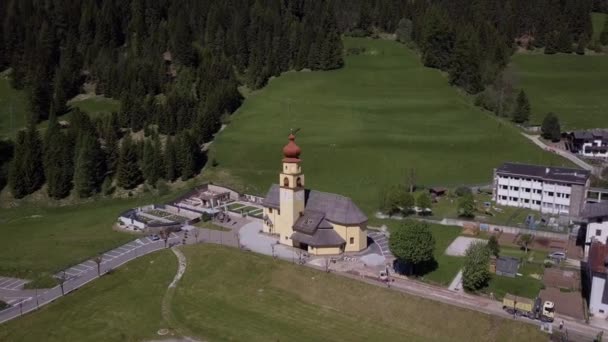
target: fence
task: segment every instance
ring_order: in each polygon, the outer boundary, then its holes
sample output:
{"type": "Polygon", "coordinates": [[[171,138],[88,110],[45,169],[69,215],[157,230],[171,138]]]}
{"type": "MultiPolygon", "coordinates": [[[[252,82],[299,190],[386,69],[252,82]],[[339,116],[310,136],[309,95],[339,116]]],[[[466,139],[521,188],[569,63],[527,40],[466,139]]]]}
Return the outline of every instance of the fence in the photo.
{"type": "Polygon", "coordinates": [[[499,231],[504,233],[519,234],[531,234],[539,237],[543,237],[552,239],[567,240],[569,235],[566,233],[560,233],[536,230],[506,226],[485,223],[481,223],[473,221],[468,221],[456,219],[449,219],[445,218],[440,221],[432,221],[444,225],[459,226],[463,227],[465,226],[477,225],[480,229],[480,230],[492,232],[497,232],[499,231]]]}

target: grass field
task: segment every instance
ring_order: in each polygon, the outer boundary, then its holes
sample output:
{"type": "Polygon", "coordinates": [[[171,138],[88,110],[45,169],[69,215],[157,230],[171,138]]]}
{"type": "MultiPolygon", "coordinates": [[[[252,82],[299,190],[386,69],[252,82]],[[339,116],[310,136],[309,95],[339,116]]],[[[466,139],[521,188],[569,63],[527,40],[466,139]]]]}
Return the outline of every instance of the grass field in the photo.
{"type": "Polygon", "coordinates": [[[59,342],[68,341],[141,341],[157,338],[156,332],[161,326],[161,299],[177,268],[177,260],[169,250],[142,257],[87,285],[75,292],[44,307],[39,311],[1,325],[0,326],[0,341],[24,342],[35,341],[59,342]]]}
{"type": "MultiPolygon", "coordinates": [[[[429,227],[435,239],[435,243],[434,258],[437,263],[437,268],[421,277],[420,279],[427,282],[444,286],[448,286],[463,265],[464,257],[449,256],[444,253],[447,247],[451,244],[453,240],[461,234],[462,229],[459,227],[445,226],[437,224],[429,224],[429,227]]],[[[400,224],[398,221],[384,220],[379,220],[379,224],[386,224],[391,230],[395,229],[399,229],[400,224]]]]}
{"type": "Polygon", "coordinates": [[[592,41],[599,40],[600,33],[601,33],[604,27],[605,22],[607,14],[603,13],[592,13],[592,17],[593,33],[592,41]]]}
{"type": "MultiPolygon", "coordinates": [[[[403,341],[524,341],[542,340],[544,336],[535,326],[495,317],[415,297],[266,257],[229,248],[210,245],[193,245],[182,248],[189,262],[186,273],[178,285],[171,305],[173,321],[183,330],[190,331],[198,340],[219,341],[354,341],[384,340],[403,341]]],[[[157,329],[167,327],[161,315],[161,299],[177,267],[177,259],[168,251],[162,251],[137,260],[32,314],[0,326],[0,341],[138,341],[154,339],[157,329]]]]}
{"type": "Polygon", "coordinates": [[[26,121],[27,99],[24,91],[18,91],[11,87],[10,82],[7,78],[0,76],[0,137],[15,137],[16,131],[25,126],[26,121]]]}
{"type": "Polygon", "coordinates": [[[116,199],[104,199],[86,204],[61,207],[48,207],[29,205],[11,209],[0,209],[0,216],[2,231],[2,239],[0,239],[0,275],[23,277],[32,279],[45,274],[51,274],[66,267],[80,262],[135,238],[133,235],[112,230],[112,226],[121,212],[141,204],[153,202],[159,199],[148,196],[137,199],[124,200],[116,199]]]}
{"type": "Polygon", "coordinates": [[[512,57],[519,80],[519,86],[525,90],[529,97],[533,115],[531,121],[536,124],[540,124],[546,113],[552,111],[558,115],[563,129],[608,128],[608,102],[604,99],[608,98],[608,88],[605,83],[608,78],[608,55],[583,56],[558,54],[554,55],[530,54],[518,54],[512,57]]]}
{"type": "Polygon", "coordinates": [[[281,164],[281,148],[285,145],[290,128],[301,128],[297,141],[302,149],[303,168],[308,187],[324,191],[336,192],[352,197],[368,214],[377,208],[379,187],[405,182],[409,169],[414,168],[417,183],[428,185],[452,185],[490,182],[493,168],[506,160],[556,165],[566,162],[537,148],[523,138],[514,127],[500,123],[491,116],[476,109],[466,97],[450,86],[439,71],[422,67],[419,57],[402,45],[389,41],[365,39],[345,39],[345,48],[365,47],[366,53],[346,58],[346,66],[340,70],[321,72],[290,72],[270,81],[268,86],[250,95],[212,146],[212,155],[220,165],[216,168],[228,172],[242,184],[247,184],[244,191],[265,194],[271,183],[277,182],[281,164]]]}
{"type": "MultiPolygon", "coordinates": [[[[0,74],[0,137],[9,137],[13,138],[18,130],[25,127],[28,107],[27,98],[25,91],[18,91],[11,87],[9,79],[0,74]]],[[[81,99],[76,99],[69,102],[69,106],[73,108],[77,107],[91,115],[92,117],[106,114],[119,110],[120,101],[100,96],[94,96],[81,99]]],[[[69,120],[70,114],[69,112],[61,117],[60,120],[69,120]]],[[[39,127],[44,128],[47,126],[47,122],[42,122],[39,127]]]]}
{"type": "Polygon", "coordinates": [[[200,338],[213,341],[368,341],[372,339],[380,341],[425,341],[534,340],[542,338],[536,327],[517,323],[403,294],[299,266],[267,257],[214,246],[189,246],[183,249],[189,261],[188,269],[176,291],[172,308],[177,321],[200,338]]]}

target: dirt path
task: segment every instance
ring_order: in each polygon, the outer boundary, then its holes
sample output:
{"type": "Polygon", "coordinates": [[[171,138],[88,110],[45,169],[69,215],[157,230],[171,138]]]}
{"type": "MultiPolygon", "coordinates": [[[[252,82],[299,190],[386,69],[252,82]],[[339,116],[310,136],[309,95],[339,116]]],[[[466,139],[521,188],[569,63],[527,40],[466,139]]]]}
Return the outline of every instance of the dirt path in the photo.
{"type": "Polygon", "coordinates": [[[166,337],[156,341],[177,341],[200,342],[200,340],[191,337],[193,334],[186,328],[180,325],[173,314],[172,309],[172,300],[174,296],[176,287],[187,269],[187,260],[184,254],[177,248],[173,246],[172,251],[177,257],[179,266],[177,272],[172,281],[169,285],[162,300],[161,311],[164,325],[167,327],[159,330],[159,336],[161,331],[167,331],[166,337]]]}

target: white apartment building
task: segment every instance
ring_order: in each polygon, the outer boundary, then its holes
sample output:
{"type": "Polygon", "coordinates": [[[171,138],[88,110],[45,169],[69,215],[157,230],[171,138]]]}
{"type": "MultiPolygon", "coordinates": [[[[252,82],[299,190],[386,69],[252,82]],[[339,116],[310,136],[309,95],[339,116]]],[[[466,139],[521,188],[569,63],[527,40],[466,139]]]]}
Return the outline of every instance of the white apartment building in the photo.
{"type": "Polygon", "coordinates": [[[575,169],[551,167],[514,163],[505,163],[498,168],[494,170],[493,199],[499,205],[527,208],[550,214],[560,214],[578,217],[581,213],[585,200],[586,189],[589,185],[590,171],[575,169]]]}
{"type": "Polygon", "coordinates": [[[608,202],[602,202],[600,203],[586,203],[582,214],[581,227],[585,229],[585,246],[584,250],[586,258],[589,254],[589,246],[594,242],[599,242],[603,244],[608,243],[608,202]]]}

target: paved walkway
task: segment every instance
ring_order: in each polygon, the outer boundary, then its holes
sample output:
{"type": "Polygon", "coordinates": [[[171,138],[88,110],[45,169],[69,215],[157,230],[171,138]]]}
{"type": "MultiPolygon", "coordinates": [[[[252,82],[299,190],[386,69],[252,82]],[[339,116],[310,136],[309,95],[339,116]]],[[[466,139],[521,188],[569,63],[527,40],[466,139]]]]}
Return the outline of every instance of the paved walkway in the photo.
{"type": "Polygon", "coordinates": [[[373,239],[376,244],[380,249],[382,256],[384,256],[386,260],[392,260],[394,257],[389,248],[389,245],[388,238],[385,234],[381,232],[368,230],[368,236],[372,239],[373,239]]]}
{"type": "Polygon", "coordinates": [[[300,259],[296,249],[285,246],[278,243],[278,238],[259,233],[262,229],[262,222],[257,220],[253,220],[245,225],[239,231],[241,245],[245,248],[254,252],[272,256],[287,260],[293,260],[300,259]]]}
{"type": "Polygon", "coordinates": [[[450,284],[448,288],[449,290],[458,292],[462,291],[462,276],[463,274],[461,269],[450,284]]]}
{"type": "MultiPolygon", "coordinates": [[[[45,305],[64,295],[69,293],[98,278],[97,265],[92,259],[71,267],[65,270],[66,279],[63,284],[63,288],[59,285],[49,289],[28,290],[16,289],[0,289],[0,298],[13,305],[11,307],[0,311],[0,324],[37,309],[41,306],[45,305]]],[[[165,248],[165,242],[162,240],[153,241],[147,237],[143,237],[130,242],[103,254],[100,270],[101,275],[130,261],[139,257],[165,248]]],[[[182,238],[180,234],[173,233],[168,241],[169,244],[179,244],[182,238]]],[[[55,276],[63,276],[63,271],[55,276]]]]}
{"type": "Polygon", "coordinates": [[[586,162],[574,154],[562,149],[552,147],[547,145],[542,141],[540,136],[536,135],[530,135],[522,132],[522,135],[530,140],[538,146],[545,150],[553,152],[569,160],[577,165],[582,168],[591,172],[598,177],[600,175],[600,171],[592,165],[586,162]]]}

